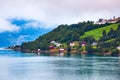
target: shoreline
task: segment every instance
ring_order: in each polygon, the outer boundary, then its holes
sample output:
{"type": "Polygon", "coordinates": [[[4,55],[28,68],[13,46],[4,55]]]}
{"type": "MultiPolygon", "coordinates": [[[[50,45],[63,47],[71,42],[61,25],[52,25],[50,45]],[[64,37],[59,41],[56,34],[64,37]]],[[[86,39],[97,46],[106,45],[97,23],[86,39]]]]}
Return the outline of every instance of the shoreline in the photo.
{"type": "Polygon", "coordinates": [[[64,53],[77,54],[96,54],[94,55],[98,54],[96,55],[106,56],[120,56],[120,54],[115,55],[117,54],[113,55],[112,54],[111,50],[110,52],[101,53],[99,52],[93,52],[81,51],[82,52],[78,51],[72,51],[68,52],[67,50],[60,52],[62,51],[56,50],[58,51],[45,50],[46,51],[40,50],[41,51],[36,50],[22,49],[21,50],[20,46],[16,46],[18,47],[8,47],[3,49],[6,49],[10,50],[19,51],[25,53],[64,53]]]}
{"type": "MultiPolygon", "coordinates": [[[[20,52],[27,53],[63,53],[76,54],[86,54],[87,55],[88,54],[95,55],[108,56],[112,56],[112,53],[111,52],[107,53],[103,53],[95,52],[91,53],[93,52],[90,53],[86,51],[80,52],[57,52],[45,51],[39,51],[41,52],[35,51],[22,51],[20,52]]],[[[119,54],[118,56],[120,56],[119,54]]]]}

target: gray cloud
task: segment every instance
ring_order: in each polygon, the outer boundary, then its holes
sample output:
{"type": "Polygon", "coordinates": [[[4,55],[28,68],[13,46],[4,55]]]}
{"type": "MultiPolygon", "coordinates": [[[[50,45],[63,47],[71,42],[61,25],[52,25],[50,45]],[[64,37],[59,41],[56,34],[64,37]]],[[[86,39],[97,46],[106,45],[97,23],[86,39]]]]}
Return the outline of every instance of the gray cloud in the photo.
{"type": "Polygon", "coordinates": [[[6,18],[19,17],[25,18],[28,19],[33,19],[44,23],[48,25],[55,24],[66,24],[75,23],[80,21],[89,20],[95,20],[99,18],[111,18],[113,16],[120,16],[120,9],[119,11],[120,5],[120,0],[0,0],[0,17],[6,18]]]}

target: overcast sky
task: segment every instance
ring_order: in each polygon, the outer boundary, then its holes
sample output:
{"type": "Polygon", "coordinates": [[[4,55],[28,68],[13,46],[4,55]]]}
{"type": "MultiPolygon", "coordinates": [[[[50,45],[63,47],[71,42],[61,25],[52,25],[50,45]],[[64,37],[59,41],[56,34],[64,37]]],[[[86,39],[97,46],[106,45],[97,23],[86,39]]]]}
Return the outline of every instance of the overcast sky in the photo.
{"type": "MultiPolygon", "coordinates": [[[[114,17],[112,16],[120,17],[120,0],[0,0],[0,32],[9,31],[15,31],[19,29],[16,25],[11,24],[8,20],[13,18],[20,19],[34,20],[36,21],[44,24],[47,25],[47,28],[51,27],[53,27],[49,25],[69,24],[76,23],[82,21],[93,20],[97,20],[100,18],[106,18],[108,19],[114,17]]],[[[34,24],[33,22],[32,24],[34,24]]]]}

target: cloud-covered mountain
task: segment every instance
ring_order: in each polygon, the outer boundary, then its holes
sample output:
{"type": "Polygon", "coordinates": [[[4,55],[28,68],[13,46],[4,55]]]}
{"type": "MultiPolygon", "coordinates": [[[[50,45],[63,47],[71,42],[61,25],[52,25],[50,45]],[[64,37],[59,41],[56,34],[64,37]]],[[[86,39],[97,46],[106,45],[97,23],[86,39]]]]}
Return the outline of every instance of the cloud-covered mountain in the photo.
{"type": "MultiPolygon", "coordinates": [[[[52,29],[50,28],[44,28],[44,25],[36,21],[32,20],[17,19],[11,19],[7,20],[9,21],[11,25],[16,25],[14,26],[18,27],[19,30],[15,31],[10,30],[12,31],[7,30],[9,31],[0,32],[0,47],[4,47],[18,44],[21,44],[22,42],[31,41],[35,39],[41,35],[46,33],[50,31],[52,29]]],[[[5,28],[1,26],[3,30],[5,28]]]]}

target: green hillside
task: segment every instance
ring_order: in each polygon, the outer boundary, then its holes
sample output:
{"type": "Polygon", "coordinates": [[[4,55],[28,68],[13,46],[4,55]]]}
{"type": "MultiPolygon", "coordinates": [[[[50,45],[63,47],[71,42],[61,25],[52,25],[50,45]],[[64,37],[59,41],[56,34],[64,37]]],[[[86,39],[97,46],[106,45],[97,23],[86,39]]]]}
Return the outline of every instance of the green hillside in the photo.
{"type": "MultiPolygon", "coordinates": [[[[26,52],[33,51],[39,49],[43,50],[44,51],[49,50],[51,46],[56,46],[52,44],[51,45],[51,41],[54,41],[58,43],[61,43],[62,46],[59,48],[63,47],[61,48],[67,48],[65,47],[64,47],[64,43],[66,47],[67,46],[68,51],[70,48],[70,44],[71,42],[75,42],[77,41],[79,45],[78,47],[77,45],[77,50],[79,47],[80,51],[82,48],[80,48],[81,46],[81,42],[83,42],[83,40],[86,44],[87,43],[86,49],[87,51],[92,50],[90,44],[94,42],[98,42],[99,44],[98,43],[99,48],[103,49],[106,48],[107,48],[107,52],[110,48],[112,49],[117,47],[120,43],[120,27],[119,22],[115,23],[116,24],[108,23],[100,25],[98,24],[94,24],[94,22],[90,21],[86,21],[88,22],[81,22],[76,24],[66,25],[60,25],[56,28],[49,32],[41,36],[40,36],[35,40],[30,42],[26,42],[22,43],[21,48],[21,50],[26,52]],[[91,37],[92,36],[94,37],[91,37]]],[[[103,51],[99,49],[98,49],[98,51],[103,51]]]]}
{"type": "Polygon", "coordinates": [[[39,48],[43,50],[49,49],[50,42],[52,41],[56,41],[62,43],[69,43],[75,41],[80,41],[80,36],[82,36],[85,32],[99,28],[110,25],[112,24],[102,24],[104,25],[94,24],[94,22],[90,21],[88,21],[86,22],[80,22],[76,24],[66,25],[60,25],[56,28],[49,32],[39,37],[35,40],[30,42],[24,42],[21,46],[22,50],[27,49],[31,50],[35,50],[39,48]]]}
{"type": "Polygon", "coordinates": [[[111,25],[100,28],[99,28],[85,32],[85,34],[80,37],[83,38],[84,38],[88,36],[93,36],[96,40],[100,40],[98,39],[103,36],[102,35],[103,30],[106,30],[107,34],[109,32],[112,27],[115,31],[117,28],[118,24],[117,23],[115,24],[111,24],[111,25]]]}

